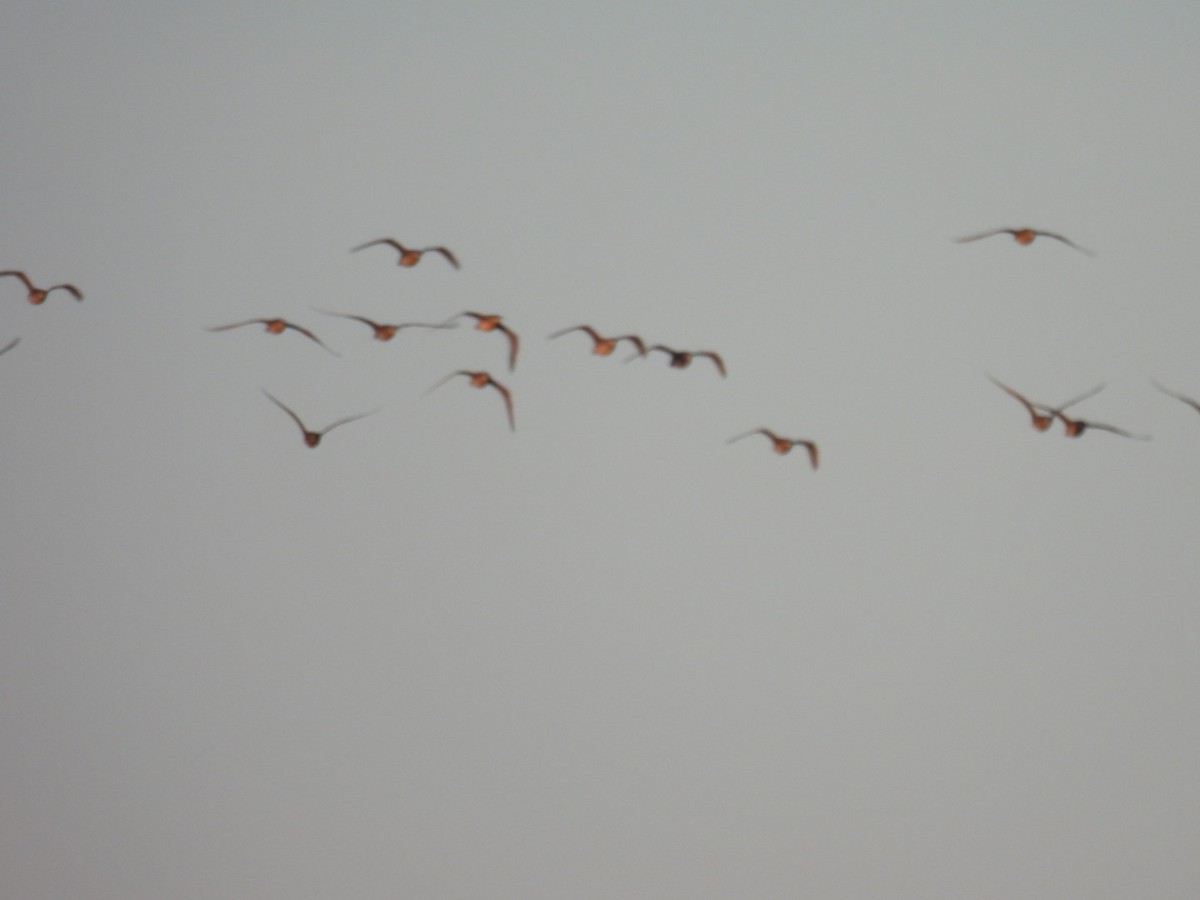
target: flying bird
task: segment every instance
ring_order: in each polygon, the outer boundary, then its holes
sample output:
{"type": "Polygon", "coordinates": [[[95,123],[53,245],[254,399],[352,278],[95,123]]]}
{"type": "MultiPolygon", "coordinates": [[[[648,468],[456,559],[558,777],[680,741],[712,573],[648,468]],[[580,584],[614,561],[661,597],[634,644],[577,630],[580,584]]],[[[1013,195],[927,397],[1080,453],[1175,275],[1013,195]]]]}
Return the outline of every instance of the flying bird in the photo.
{"type": "Polygon", "coordinates": [[[21,280],[27,289],[29,303],[37,305],[43,303],[51,292],[61,289],[67,291],[78,301],[83,301],[83,294],[74,286],[66,283],[54,285],[44,289],[35,286],[23,271],[15,270],[0,271],[0,277],[9,276],[15,277],[21,280]]]}
{"type": "Polygon", "coordinates": [[[488,386],[494,387],[503,398],[511,430],[515,432],[515,422],[513,404],[511,393],[507,387],[494,380],[487,371],[478,371],[458,370],[445,377],[431,387],[426,393],[430,393],[437,388],[459,375],[466,376],[469,380],[471,386],[481,389],[488,386]]]}
{"type": "Polygon", "coordinates": [[[773,450],[778,454],[783,455],[789,453],[794,446],[804,446],[808,453],[811,465],[814,470],[818,469],[819,455],[817,446],[813,441],[806,440],[785,438],[765,428],[759,428],[734,437],[726,442],[730,444],[757,434],[763,434],[771,441],[773,450]]]}
{"type": "Polygon", "coordinates": [[[1177,393],[1165,387],[1156,381],[1151,380],[1153,385],[1162,392],[1190,406],[1198,412],[1200,412],[1200,402],[1184,395],[1177,393]]]}
{"type": "Polygon", "coordinates": [[[360,322],[370,327],[373,331],[374,339],[380,341],[389,341],[401,330],[414,327],[436,329],[452,328],[457,327],[446,323],[439,324],[431,323],[409,323],[389,324],[379,323],[362,316],[334,312],[318,309],[317,311],[326,315],[344,318],[360,322]]]}
{"type": "Polygon", "coordinates": [[[1054,415],[1064,423],[1064,434],[1068,437],[1079,437],[1086,431],[1090,429],[1104,430],[1124,437],[1146,441],[1151,440],[1151,436],[1134,434],[1120,428],[1110,425],[1085,420],[1069,418],[1060,411],[1055,411],[1054,415]]]}
{"type": "Polygon", "coordinates": [[[421,248],[408,248],[392,238],[379,238],[354,247],[350,252],[356,252],[377,245],[386,245],[392,247],[399,252],[398,265],[405,267],[412,267],[416,265],[427,251],[442,254],[456,270],[462,267],[452,252],[444,246],[436,246],[421,248]]]}
{"type": "Polygon", "coordinates": [[[340,426],[373,414],[374,411],[359,414],[340,419],[329,425],[321,431],[310,431],[296,413],[264,389],[263,393],[274,403],[292,418],[302,432],[304,443],[311,448],[317,447],[322,437],[330,431],[340,426]]]}
{"type": "Polygon", "coordinates": [[[670,358],[668,363],[671,367],[683,369],[689,366],[695,357],[706,357],[711,359],[722,377],[726,377],[726,369],[722,359],[717,353],[710,351],[685,351],[675,350],[664,345],[658,344],[648,348],[643,352],[633,355],[627,362],[640,356],[645,356],[654,351],[659,350],[668,354],[670,358]]]}
{"type": "Polygon", "coordinates": [[[621,341],[629,341],[638,349],[638,355],[644,355],[646,351],[645,344],[641,338],[633,334],[609,337],[602,336],[595,329],[588,325],[581,325],[561,330],[549,336],[550,340],[575,331],[582,331],[591,337],[593,344],[592,353],[596,355],[605,356],[611,355],[621,341]]]}
{"type": "Polygon", "coordinates": [[[219,332],[254,324],[264,324],[266,333],[275,334],[280,334],[289,329],[299,332],[334,355],[339,355],[322,341],[317,336],[307,329],[289,322],[282,318],[260,318],[207,328],[211,332],[219,332]]]}
{"type": "Polygon", "coordinates": [[[15,338],[8,344],[2,348],[0,348],[0,355],[4,354],[15,347],[20,341],[20,337],[15,338]]]}
{"type": "Polygon", "coordinates": [[[495,331],[502,332],[507,338],[509,345],[508,367],[510,371],[514,371],[519,347],[519,337],[502,322],[502,316],[498,314],[483,314],[475,312],[463,312],[442,323],[448,326],[459,318],[466,316],[473,318],[476,322],[475,329],[483,331],[495,331]]]}
{"type": "Polygon", "coordinates": [[[971,242],[999,234],[1010,234],[1018,244],[1029,245],[1039,236],[1050,238],[1057,240],[1089,256],[1095,256],[1095,253],[1076,244],[1064,236],[1060,234],[1028,228],[999,228],[955,239],[959,243],[971,242]]]}
{"type": "Polygon", "coordinates": [[[1054,419],[1056,412],[1060,412],[1094,395],[1105,387],[1101,384],[1054,408],[1032,402],[1007,385],[988,375],[991,381],[1022,404],[1030,414],[1032,427],[1039,432],[1048,430],[1054,419]]]}

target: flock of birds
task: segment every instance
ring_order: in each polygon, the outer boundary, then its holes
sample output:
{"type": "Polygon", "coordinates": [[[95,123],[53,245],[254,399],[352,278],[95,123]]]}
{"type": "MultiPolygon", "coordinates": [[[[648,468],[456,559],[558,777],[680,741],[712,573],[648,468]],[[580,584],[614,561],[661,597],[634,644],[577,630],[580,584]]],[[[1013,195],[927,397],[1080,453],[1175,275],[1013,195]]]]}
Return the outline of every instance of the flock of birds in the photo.
{"type": "MultiPolygon", "coordinates": [[[[603,335],[589,324],[579,324],[549,334],[551,340],[579,331],[591,338],[593,355],[611,356],[622,342],[627,342],[635,352],[625,360],[645,359],[656,353],[665,353],[669,367],[685,370],[696,359],[707,358],[722,378],[728,375],[722,355],[712,350],[682,350],[660,343],[650,344],[637,334],[603,335]]],[[[357,314],[318,310],[322,314],[359,322],[371,329],[374,340],[388,342],[404,329],[415,328],[438,330],[457,328],[460,319],[472,318],[476,330],[504,335],[508,346],[507,362],[510,373],[516,368],[520,344],[520,336],[505,323],[501,314],[464,311],[442,322],[381,323],[357,314]]],[[[1025,407],[1035,431],[1047,432],[1055,420],[1062,421],[1065,436],[1077,438],[1089,430],[1102,430],[1135,440],[1150,440],[1150,435],[1136,434],[1113,425],[1066,415],[1066,410],[1098,393],[1105,386],[1100,384],[1056,407],[1031,400],[1014,388],[988,375],[989,380],[1025,407]]],[[[475,389],[492,388],[502,400],[510,430],[517,429],[512,391],[487,371],[461,369],[451,372],[430,387],[428,393],[461,376],[475,389]]],[[[389,246],[398,253],[397,264],[408,269],[418,264],[428,252],[442,256],[454,269],[462,268],[457,256],[445,246],[410,247],[386,236],[352,247],[352,253],[376,246],[389,246]]],[[[339,355],[309,329],[279,317],[260,317],[209,327],[210,332],[221,332],[259,324],[267,334],[278,335],[293,330],[334,355],[339,355]]],[[[795,446],[805,447],[812,470],[819,467],[818,445],[811,439],[785,437],[764,426],[731,437],[730,444],[758,435],[766,437],[775,453],[786,456],[795,446]]],[[[1089,256],[1096,255],[1060,234],[1026,227],[994,229],[956,239],[963,244],[1002,234],[1009,234],[1019,245],[1030,246],[1038,236],[1053,239],[1089,256]]],[[[306,447],[315,448],[326,434],[335,429],[373,414],[377,411],[364,412],[339,419],[319,430],[311,430],[294,410],[264,389],[265,396],[296,423],[306,447]]],[[[81,302],[85,295],[71,283],[60,283],[44,288],[36,286],[23,270],[0,270],[0,278],[13,277],[23,283],[30,304],[41,305],[51,293],[60,290],[81,302]]],[[[1200,402],[1151,380],[1155,388],[1200,412],[1200,402]]],[[[0,348],[0,356],[15,348],[20,342],[19,336],[0,348]]]]}

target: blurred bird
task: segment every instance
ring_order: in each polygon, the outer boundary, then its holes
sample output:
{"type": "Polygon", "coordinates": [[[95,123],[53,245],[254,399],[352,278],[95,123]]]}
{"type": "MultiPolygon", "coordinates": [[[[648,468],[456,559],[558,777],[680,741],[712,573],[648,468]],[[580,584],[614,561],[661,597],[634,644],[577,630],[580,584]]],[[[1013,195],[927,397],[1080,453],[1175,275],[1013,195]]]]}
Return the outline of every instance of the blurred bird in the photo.
{"type": "Polygon", "coordinates": [[[311,448],[315,448],[319,443],[322,437],[330,431],[340,426],[373,414],[377,410],[347,417],[336,421],[320,431],[309,431],[296,413],[264,389],[263,393],[274,403],[292,418],[302,432],[304,443],[311,448]]]}
{"type": "Polygon", "coordinates": [[[488,386],[492,386],[500,393],[503,398],[511,430],[515,432],[515,422],[513,404],[511,393],[508,388],[493,379],[487,371],[477,371],[459,370],[450,374],[432,386],[426,393],[430,393],[455,377],[462,375],[468,378],[471,386],[481,389],[488,386]]]}
{"type": "Polygon", "coordinates": [[[976,234],[955,239],[959,243],[971,242],[999,234],[1010,234],[1018,244],[1029,245],[1039,236],[1055,239],[1089,256],[1095,256],[1095,253],[1080,246],[1060,234],[1028,228],[999,228],[976,234]]]}
{"type": "Polygon", "coordinates": [[[389,341],[401,330],[414,327],[436,329],[452,328],[457,327],[446,323],[439,324],[431,323],[410,323],[388,324],[379,323],[361,316],[334,312],[318,309],[323,314],[357,321],[367,325],[373,330],[374,339],[380,341],[389,341]]]}
{"type": "Polygon", "coordinates": [[[657,350],[663,351],[669,355],[669,366],[676,368],[685,368],[689,366],[695,357],[707,357],[711,359],[722,377],[726,376],[726,369],[722,359],[717,353],[710,351],[681,351],[672,349],[664,345],[657,344],[629,358],[626,362],[641,356],[645,356],[657,350]]]}
{"type": "Polygon", "coordinates": [[[590,336],[593,342],[592,353],[596,355],[607,356],[612,354],[619,343],[624,340],[631,342],[638,349],[638,356],[646,353],[645,344],[641,338],[633,334],[610,337],[604,337],[589,325],[579,325],[556,332],[548,337],[553,339],[574,331],[583,331],[590,336]]]}
{"type": "Polygon", "coordinates": [[[1190,406],[1198,412],[1200,412],[1200,402],[1184,395],[1175,392],[1165,387],[1152,379],[1151,382],[1160,391],[1190,406]]]}
{"type": "Polygon", "coordinates": [[[27,289],[29,303],[37,305],[43,303],[51,292],[61,289],[67,291],[78,301],[83,301],[83,294],[74,286],[66,283],[54,285],[44,289],[35,286],[23,271],[15,270],[0,271],[0,277],[9,276],[15,277],[21,280],[27,289]]]}
{"type": "Polygon", "coordinates": [[[519,346],[519,339],[516,333],[503,324],[501,314],[482,314],[475,312],[463,312],[446,321],[444,325],[448,326],[459,318],[466,316],[473,318],[476,322],[475,329],[483,331],[498,331],[504,333],[509,343],[509,351],[508,364],[510,372],[514,370],[519,346]]]}
{"type": "Polygon", "coordinates": [[[462,268],[452,252],[444,246],[437,246],[422,248],[408,248],[391,238],[380,238],[355,247],[349,252],[356,252],[377,245],[389,245],[399,252],[398,265],[405,267],[412,267],[416,265],[427,251],[442,254],[456,269],[462,268]]]}
{"type": "Polygon", "coordinates": [[[778,454],[784,455],[790,452],[793,447],[798,445],[805,447],[808,453],[811,465],[814,470],[818,469],[819,457],[817,445],[813,442],[808,440],[793,439],[782,437],[766,428],[759,428],[734,437],[726,442],[730,444],[757,434],[763,434],[771,441],[773,450],[778,454]]]}
{"type": "Polygon", "coordinates": [[[1151,440],[1151,436],[1134,434],[1120,428],[1105,424],[1084,420],[1069,418],[1060,411],[1055,411],[1054,415],[1063,422],[1065,437],[1079,437],[1086,431],[1090,429],[1104,430],[1124,437],[1146,441],[1151,440]]]}
{"type": "Polygon", "coordinates": [[[20,341],[20,337],[15,338],[8,344],[2,348],[0,348],[0,355],[7,352],[15,347],[20,341]]]}
{"type": "Polygon", "coordinates": [[[1020,402],[1030,414],[1032,427],[1039,432],[1048,430],[1054,419],[1056,412],[1060,412],[1094,395],[1103,389],[1105,385],[1101,384],[1055,408],[1032,402],[1010,387],[990,375],[986,376],[995,384],[1020,402]]]}
{"type": "Polygon", "coordinates": [[[289,322],[282,318],[258,318],[220,326],[210,327],[206,330],[213,332],[219,332],[254,324],[264,324],[266,333],[275,334],[280,334],[289,329],[299,332],[334,355],[339,355],[322,341],[317,336],[307,329],[289,322]]]}

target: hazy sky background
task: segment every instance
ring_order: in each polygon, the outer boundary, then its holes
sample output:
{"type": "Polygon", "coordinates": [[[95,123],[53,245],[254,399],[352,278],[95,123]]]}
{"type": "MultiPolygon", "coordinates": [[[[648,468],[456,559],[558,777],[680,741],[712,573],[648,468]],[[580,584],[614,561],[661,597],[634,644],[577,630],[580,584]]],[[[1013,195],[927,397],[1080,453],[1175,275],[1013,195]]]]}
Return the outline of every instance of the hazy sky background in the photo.
{"type": "Polygon", "coordinates": [[[30,306],[15,278],[0,279],[0,343],[22,338],[0,361],[0,734],[0,895],[15,898],[1001,898],[1187,898],[1200,892],[1200,528],[1200,417],[1148,381],[1199,397],[1200,7],[1194,3],[547,3],[10,3],[0,17],[0,266],[86,292],[30,306]],[[593,356],[583,334],[546,341],[551,331],[583,323],[680,347],[720,351],[730,372],[593,356]],[[389,344],[314,307],[397,321],[438,321],[463,310],[502,313],[524,342],[516,372],[505,372],[503,339],[471,329],[403,333],[389,344]],[[988,372],[1047,404],[1107,383],[1077,414],[1154,437],[1033,432],[1023,408],[986,380],[988,372]],[[514,391],[518,431],[509,433],[498,396],[457,381],[426,395],[427,387],[457,368],[487,368],[514,391]],[[348,250],[380,235],[453,249],[462,271],[435,257],[401,270],[388,249],[348,250]],[[756,438],[728,446],[727,438],[760,425],[820,442],[821,470],[756,438]],[[1052,240],[952,242],[987,227],[1028,225],[1061,232],[1098,254],[1092,259],[1052,240]],[[340,358],[297,336],[205,327],[276,314],[315,330],[340,358]],[[313,425],[380,408],[309,450],[264,387],[313,425]]]}

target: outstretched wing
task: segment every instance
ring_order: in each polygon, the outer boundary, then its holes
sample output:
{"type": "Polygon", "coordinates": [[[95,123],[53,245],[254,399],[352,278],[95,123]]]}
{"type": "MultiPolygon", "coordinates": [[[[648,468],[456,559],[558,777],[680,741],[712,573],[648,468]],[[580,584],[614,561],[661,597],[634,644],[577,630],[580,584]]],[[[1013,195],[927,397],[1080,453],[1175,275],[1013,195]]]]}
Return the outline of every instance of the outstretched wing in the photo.
{"type": "Polygon", "coordinates": [[[693,357],[707,357],[712,360],[722,377],[726,376],[726,369],[723,360],[717,353],[710,351],[697,351],[693,353],[693,357]]]}
{"type": "Polygon", "coordinates": [[[401,253],[407,252],[407,248],[402,245],[397,241],[391,238],[382,238],[370,241],[352,248],[350,252],[356,252],[373,246],[385,244],[394,248],[401,253]]]}
{"type": "Polygon", "coordinates": [[[73,296],[77,301],[81,301],[84,299],[81,291],[72,284],[63,283],[52,286],[46,289],[46,293],[48,294],[53,291],[61,289],[65,290],[73,296]]]}
{"type": "Polygon", "coordinates": [[[975,241],[1002,233],[1014,234],[1016,229],[1008,228],[996,228],[987,231],[954,239],[957,243],[963,243],[975,241]]]}
{"type": "Polygon", "coordinates": [[[0,348],[0,355],[14,348],[20,341],[20,337],[15,338],[8,344],[2,348],[0,348]]]}
{"type": "Polygon", "coordinates": [[[502,395],[504,401],[511,430],[515,432],[515,422],[513,402],[510,390],[505,386],[493,379],[488,382],[492,386],[502,395]]]}
{"type": "Polygon", "coordinates": [[[4,271],[0,271],[0,277],[10,276],[19,278],[24,284],[28,290],[32,291],[37,290],[25,273],[19,270],[6,270],[4,271]]]}
{"type": "Polygon", "coordinates": [[[460,269],[461,265],[452,252],[447,248],[443,246],[427,247],[421,252],[435,252],[444,256],[451,264],[456,269],[460,269]]]}
{"type": "Polygon", "coordinates": [[[1061,234],[1043,231],[1035,231],[1035,235],[1051,238],[1059,241],[1093,258],[1096,254],[1092,251],[1084,248],[1076,244],[1061,234]]]}
{"type": "Polygon", "coordinates": [[[269,320],[261,319],[252,319],[220,326],[209,327],[205,330],[212,332],[218,332],[232,329],[252,324],[265,324],[269,320]]]}
{"type": "Polygon", "coordinates": [[[264,389],[263,393],[275,404],[291,417],[303,434],[307,437],[308,431],[303,423],[296,413],[264,389]]]}

